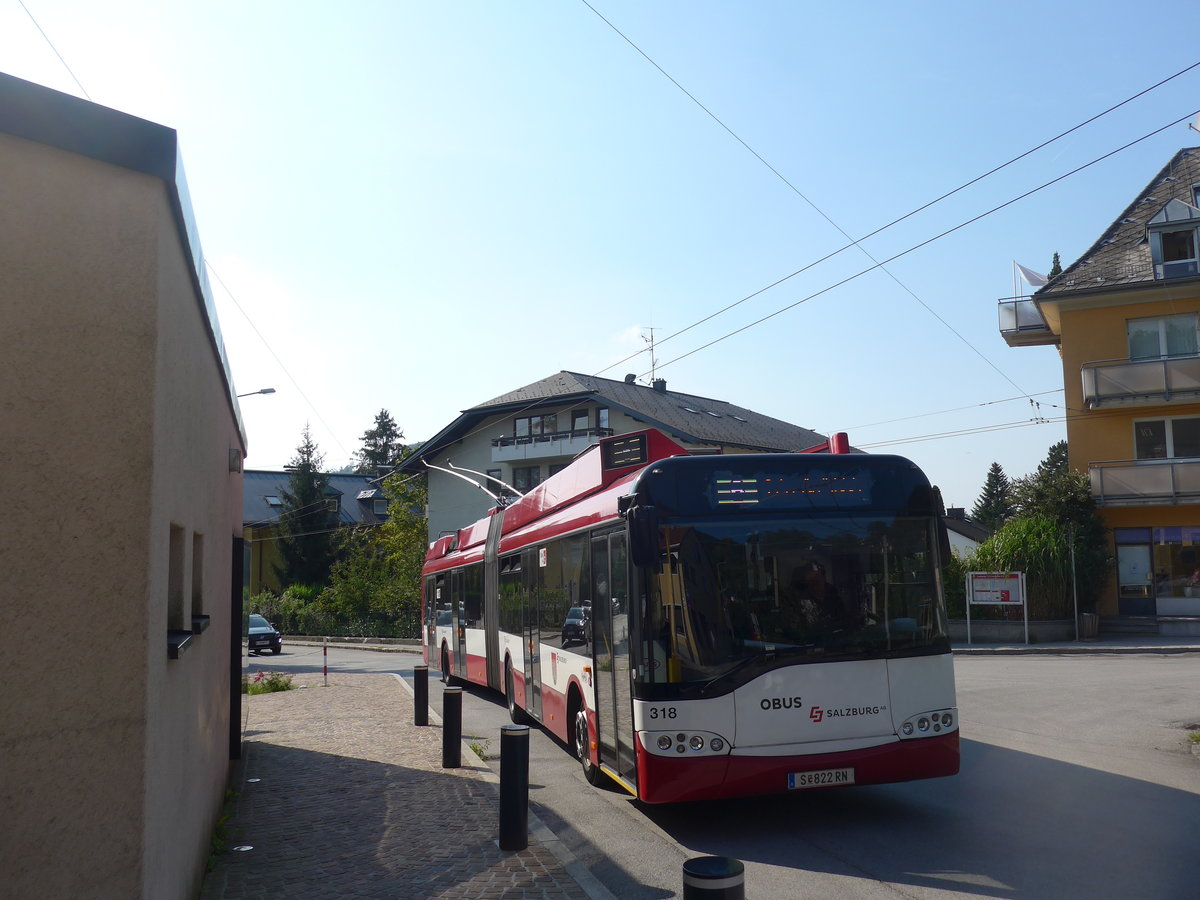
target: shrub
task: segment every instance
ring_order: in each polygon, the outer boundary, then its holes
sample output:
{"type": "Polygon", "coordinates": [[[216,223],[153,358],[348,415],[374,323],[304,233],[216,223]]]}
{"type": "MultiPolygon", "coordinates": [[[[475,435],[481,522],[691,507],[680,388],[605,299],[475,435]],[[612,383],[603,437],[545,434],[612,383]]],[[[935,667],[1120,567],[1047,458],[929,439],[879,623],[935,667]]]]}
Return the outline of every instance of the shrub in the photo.
{"type": "Polygon", "coordinates": [[[252,695],[284,691],[293,689],[293,676],[287,674],[271,671],[265,673],[260,669],[252,679],[249,675],[242,674],[242,693],[252,695]]]}

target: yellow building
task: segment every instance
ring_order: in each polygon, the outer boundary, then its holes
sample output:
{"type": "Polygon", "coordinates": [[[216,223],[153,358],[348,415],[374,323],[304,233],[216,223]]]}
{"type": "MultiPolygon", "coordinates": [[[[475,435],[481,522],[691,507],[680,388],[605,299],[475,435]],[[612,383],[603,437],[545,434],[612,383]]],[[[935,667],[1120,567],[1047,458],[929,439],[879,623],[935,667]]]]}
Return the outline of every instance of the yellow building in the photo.
{"type": "Polygon", "coordinates": [[[1098,611],[1104,616],[1120,616],[1105,627],[1181,632],[1200,627],[1200,599],[1200,374],[1200,148],[1180,150],[1080,259],[1031,296],[1000,301],[1000,331],[1010,346],[1055,345],[1063,363],[1069,465],[1087,474],[1110,535],[1115,567],[1098,611]]]}

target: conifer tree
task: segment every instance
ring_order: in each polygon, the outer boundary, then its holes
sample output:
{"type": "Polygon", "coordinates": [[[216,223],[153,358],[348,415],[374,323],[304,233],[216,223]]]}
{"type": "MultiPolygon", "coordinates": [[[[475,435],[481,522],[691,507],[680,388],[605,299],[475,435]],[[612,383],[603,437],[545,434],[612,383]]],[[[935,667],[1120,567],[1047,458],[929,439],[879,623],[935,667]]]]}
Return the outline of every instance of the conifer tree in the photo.
{"type": "Polygon", "coordinates": [[[330,568],[336,557],[333,534],[338,524],[338,515],[330,505],[329,477],[322,469],[324,461],[306,423],[295,455],[289,464],[290,476],[287,489],[281,491],[282,506],[279,518],[279,547],[283,565],[275,565],[276,574],[285,585],[324,585],[328,580],[330,568]]]}
{"type": "Polygon", "coordinates": [[[402,442],[404,435],[386,408],[381,410],[375,417],[374,426],[362,434],[362,449],[356,454],[358,462],[355,471],[360,474],[381,475],[402,459],[405,448],[402,442]]]}
{"type": "Polygon", "coordinates": [[[1052,265],[1048,274],[1047,275],[1047,280],[1051,281],[1063,272],[1060,261],[1060,256],[1057,251],[1053,253],[1052,265]]]}
{"type": "Polygon", "coordinates": [[[989,468],[983,489],[971,513],[971,519],[991,529],[999,528],[1011,514],[1013,509],[1011,498],[1011,482],[998,462],[993,462],[989,468]]]}

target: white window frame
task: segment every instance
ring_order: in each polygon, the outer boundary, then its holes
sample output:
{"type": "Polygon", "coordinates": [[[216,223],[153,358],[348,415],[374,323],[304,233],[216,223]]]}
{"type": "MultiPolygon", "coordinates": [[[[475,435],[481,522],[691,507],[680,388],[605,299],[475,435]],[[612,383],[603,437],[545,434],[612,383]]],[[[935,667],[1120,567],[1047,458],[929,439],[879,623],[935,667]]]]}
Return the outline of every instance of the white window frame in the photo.
{"type": "Polygon", "coordinates": [[[1180,314],[1129,319],[1126,323],[1127,343],[1131,360],[1162,359],[1192,355],[1193,354],[1169,354],[1167,341],[1167,325],[1169,321],[1189,320],[1193,330],[1196,334],[1196,347],[1200,350],[1200,316],[1196,313],[1184,313],[1180,314]],[[1134,356],[1131,331],[1135,326],[1147,331],[1146,326],[1151,323],[1155,323],[1158,334],[1158,354],[1150,356],[1134,356]]]}
{"type": "Polygon", "coordinates": [[[1180,415],[1182,416],[1143,418],[1133,420],[1133,445],[1134,458],[1138,460],[1149,460],[1160,459],[1160,457],[1142,457],[1138,455],[1137,427],[1145,423],[1164,423],[1165,437],[1165,448],[1166,456],[1161,458],[1168,460],[1194,457],[1180,457],[1176,455],[1174,443],[1174,422],[1182,420],[1200,420],[1200,416],[1192,415],[1180,415]]]}

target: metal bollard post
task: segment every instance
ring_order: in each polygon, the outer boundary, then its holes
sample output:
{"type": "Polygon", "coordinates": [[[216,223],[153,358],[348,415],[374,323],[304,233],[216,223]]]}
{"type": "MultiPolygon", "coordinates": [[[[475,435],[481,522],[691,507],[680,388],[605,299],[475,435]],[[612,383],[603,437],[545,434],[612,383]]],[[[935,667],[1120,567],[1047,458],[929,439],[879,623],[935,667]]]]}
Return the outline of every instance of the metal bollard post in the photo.
{"type": "Polygon", "coordinates": [[[528,847],[529,726],[509,725],[501,727],[500,772],[500,803],[499,848],[503,850],[520,851],[528,847]]]}
{"type": "Polygon", "coordinates": [[[687,860],[683,866],[683,900],[745,900],[744,882],[744,864],[736,859],[727,857],[703,856],[687,860]]]}
{"type": "Polygon", "coordinates": [[[415,665],[414,670],[414,724],[418,726],[428,726],[428,665],[415,665]]]}
{"type": "Polygon", "coordinates": [[[456,768],[461,766],[461,735],[462,687],[448,687],[443,690],[443,751],[442,768],[456,768]]]}

